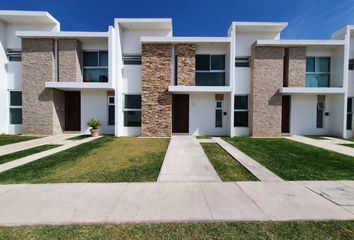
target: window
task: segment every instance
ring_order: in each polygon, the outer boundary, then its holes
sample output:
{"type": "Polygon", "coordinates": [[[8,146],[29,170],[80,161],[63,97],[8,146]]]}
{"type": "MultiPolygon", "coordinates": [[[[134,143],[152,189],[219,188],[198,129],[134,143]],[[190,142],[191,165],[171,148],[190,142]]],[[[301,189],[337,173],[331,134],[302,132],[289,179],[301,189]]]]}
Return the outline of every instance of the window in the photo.
{"type": "Polygon", "coordinates": [[[10,124],[22,124],[22,92],[20,91],[10,91],[10,106],[9,110],[10,116],[10,124]]]}
{"type": "Polygon", "coordinates": [[[124,110],[124,126],[127,127],[140,127],[141,125],[141,95],[125,95],[124,110]]]}
{"type": "Polygon", "coordinates": [[[306,66],[306,87],[329,87],[330,85],[330,58],[328,57],[307,57],[306,66]]]}
{"type": "Polygon", "coordinates": [[[316,123],[316,127],[319,128],[323,128],[325,106],[325,100],[324,96],[318,96],[317,99],[317,106],[316,123]]]}
{"type": "Polygon", "coordinates": [[[113,96],[108,96],[108,125],[114,125],[115,123],[115,97],[113,96]]]}
{"type": "Polygon", "coordinates": [[[350,59],[349,62],[349,70],[354,70],[354,59],[350,59]]]}
{"type": "Polygon", "coordinates": [[[199,86],[225,86],[225,55],[214,55],[204,54],[202,55],[196,55],[196,85],[199,86]]]}
{"type": "Polygon", "coordinates": [[[141,65],[142,63],[142,58],[140,54],[123,54],[123,63],[126,65],[141,65]]]}
{"type": "Polygon", "coordinates": [[[354,98],[348,98],[347,101],[347,124],[346,129],[348,130],[352,130],[352,120],[353,112],[352,108],[353,104],[352,105],[353,99],[354,98]]]}
{"type": "Polygon", "coordinates": [[[22,60],[22,52],[23,51],[19,50],[8,49],[6,55],[7,53],[8,60],[11,62],[21,62],[22,60]]]}
{"type": "Polygon", "coordinates": [[[235,60],[235,67],[248,67],[246,68],[250,67],[250,57],[236,57],[235,60]]]}
{"type": "Polygon", "coordinates": [[[243,95],[245,96],[235,96],[234,107],[234,127],[248,127],[248,95],[243,95]]]}
{"type": "Polygon", "coordinates": [[[84,82],[108,82],[108,51],[84,51],[83,54],[83,58],[84,78],[84,82]]]}
{"type": "Polygon", "coordinates": [[[223,108],[223,101],[216,101],[216,108],[215,123],[215,127],[221,128],[222,126],[222,122],[223,118],[222,120],[223,108]]]}

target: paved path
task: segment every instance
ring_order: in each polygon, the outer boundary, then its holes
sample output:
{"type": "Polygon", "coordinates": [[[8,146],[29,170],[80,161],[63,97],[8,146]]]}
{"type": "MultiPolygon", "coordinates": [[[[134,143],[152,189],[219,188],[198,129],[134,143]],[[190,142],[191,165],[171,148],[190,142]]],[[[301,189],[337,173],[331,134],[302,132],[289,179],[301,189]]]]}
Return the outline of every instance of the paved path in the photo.
{"type": "Polygon", "coordinates": [[[26,141],[0,146],[0,156],[5,155],[24,150],[48,144],[61,144],[66,141],[66,139],[80,135],[81,134],[57,134],[59,135],[54,135],[26,141]]]}
{"type": "Polygon", "coordinates": [[[290,140],[291,140],[306,144],[321,148],[327,150],[333,151],[338,153],[343,154],[354,157],[354,148],[339,145],[330,140],[323,140],[319,139],[319,140],[301,136],[292,136],[290,137],[284,137],[286,138],[290,140]]]}
{"type": "Polygon", "coordinates": [[[232,145],[222,139],[218,137],[216,137],[211,139],[218,144],[226,151],[235,159],[247,169],[256,177],[261,181],[268,182],[272,182],[283,181],[281,178],[250,157],[239,150],[232,145]]]}
{"type": "Polygon", "coordinates": [[[82,140],[74,140],[76,141],[70,140],[62,140],[59,142],[55,142],[58,143],[63,144],[63,146],[61,146],[45,151],[22,158],[15,160],[2,164],[0,164],[0,173],[11,169],[20,166],[40,159],[53,154],[66,150],[84,143],[86,143],[94,140],[100,137],[94,137],[96,138],[91,137],[93,138],[86,138],[82,140]]]}
{"type": "MultiPolygon", "coordinates": [[[[121,223],[177,222],[232,221],[266,221],[317,220],[343,220],[354,219],[354,214],[348,209],[336,204],[304,186],[304,182],[299,183],[293,182],[159,182],[155,183],[127,183],[51,184],[0,185],[0,225],[5,226],[49,224],[88,224],[121,223]]],[[[354,182],[347,182],[348,192],[353,195],[354,182]]]]}
{"type": "Polygon", "coordinates": [[[219,182],[221,180],[203,150],[197,139],[193,136],[172,136],[158,179],[158,182],[183,182],[200,181],[198,182],[207,181],[215,181],[219,182]]]}

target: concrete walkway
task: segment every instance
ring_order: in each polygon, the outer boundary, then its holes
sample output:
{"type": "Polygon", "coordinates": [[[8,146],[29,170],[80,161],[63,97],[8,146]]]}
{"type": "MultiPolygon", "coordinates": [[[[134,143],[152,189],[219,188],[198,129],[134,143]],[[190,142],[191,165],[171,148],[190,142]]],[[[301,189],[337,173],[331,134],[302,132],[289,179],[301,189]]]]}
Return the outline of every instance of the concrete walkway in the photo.
{"type": "Polygon", "coordinates": [[[59,143],[64,145],[55,148],[25,157],[2,164],[0,164],[0,173],[11,169],[20,166],[40,159],[59,152],[66,150],[79,145],[85,143],[95,140],[100,137],[94,137],[96,138],[91,137],[93,138],[86,138],[82,140],[62,140],[59,142],[54,142],[57,144],[59,143]]]}
{"type": "Polygon", "coordinates": [[[253,159],[236,148],[222,139],[218,137],[216,137],[211,139],[218,144],[226,151],[235,159],[254,175],[256,177],[261,181],[268,182],[274,182],[283,181],[281,178],[253,159]]]}
{"type": "Polygon", "coordinates": [[[221,180],[203,150],[201,146],[197,140],[194,136],[172,136],[165,157],[158,179],[158,182],[189,182],[196,181],[200,182],[205,181],[214,181],[219,182],[221,180]]]}
{"type": "MultiPolygon", "coordinates": [[[[269,221],[312,220],[343,220],[354,219],[354,214],[346,208],[336,204],[304,186],[307,182],[205,182],[158,182],[156,183],[148,183],[58,184],[0,185],[0,225],[7,226],[48,224],[89,224],[122,223],[179,222],[232,221],[269,221]]],[[[347,182],[348,193],[353,194],[354,182],[347,182]]]]}
{"type": "Polygon", "coordinates": [[[53,135],[26,141],[0,146],[0,156],[5,155],[24,150],[48,144],[61,144],[65,143],[66,139],[74,137],[79,135],[81,134],[60,134],[56,135],[53,135]]]}
{"type": "MultiPolygon", "coordinates": [[[[290,140],[291,140],[306,144],[321,148],[327,150],[336,152],[342,154],[354,157],[354,148],[339,145],[330,140],[323,140],[319,139],[319,140],[301,136],[293,136],[289,137],[284,137],[286,138],[290,140]]],[[[354,144],[353,142],[350,143],[354,144]]]]}

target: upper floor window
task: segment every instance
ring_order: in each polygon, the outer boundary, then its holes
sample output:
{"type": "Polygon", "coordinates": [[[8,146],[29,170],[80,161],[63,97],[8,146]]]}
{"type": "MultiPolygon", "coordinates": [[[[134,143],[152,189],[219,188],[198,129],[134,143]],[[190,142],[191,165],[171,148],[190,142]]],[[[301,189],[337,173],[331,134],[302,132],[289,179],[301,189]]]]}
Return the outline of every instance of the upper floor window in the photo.
{"type": "Polygon", "coordinates": [[[354,59],[350,59],[349,62],[349,70],[354,70],[354,59]]]}
{"type": "Polygon", "coordinates": [[[84,78],[84,82],[108,82],[108,51],[83,51],[83,62],[84,78]]]}
{"type": "Polygon", "coordinates": [[[22,51],[20,50],[8,49],[6,55],[7,53],[8,60],[11,62],[21,62],[22,60],[22,51]]]}
{"type": "Polygon", "coordinates": [[[196,55],[196,85],[199,86],[225,86],[225,55],[214,55],[204,54],[202,55],[196,55]]]}
{"type": "Polygon", "coordinates": [[[246,68],[250,67],[250,57],[236,57],[235,60],[235,67],[248,67],[246,68]]]}
{"type": "Polygon", "coordinates": [[[306,66],[306,87],[329,87],[330,85],[330,57],[307,57],[306,66]]]}
{"type": "Polygon", "coordinates": [[[123,54],[123,63],[126,65],[141,65],[142,63],[142,58],[140,54],[123,54]]]}

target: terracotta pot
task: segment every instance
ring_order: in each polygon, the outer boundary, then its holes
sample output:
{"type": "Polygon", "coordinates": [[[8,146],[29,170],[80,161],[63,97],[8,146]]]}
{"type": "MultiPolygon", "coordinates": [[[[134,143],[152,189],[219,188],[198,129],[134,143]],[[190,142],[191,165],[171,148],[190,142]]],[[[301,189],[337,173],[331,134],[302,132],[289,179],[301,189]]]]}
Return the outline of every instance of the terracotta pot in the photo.
{"type": "Polygon", "coordinates": [[[100,130],[98,129],[90,129],[91,135],[93,137],[98,137],[99,135],[100,130]]]}

